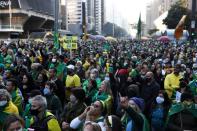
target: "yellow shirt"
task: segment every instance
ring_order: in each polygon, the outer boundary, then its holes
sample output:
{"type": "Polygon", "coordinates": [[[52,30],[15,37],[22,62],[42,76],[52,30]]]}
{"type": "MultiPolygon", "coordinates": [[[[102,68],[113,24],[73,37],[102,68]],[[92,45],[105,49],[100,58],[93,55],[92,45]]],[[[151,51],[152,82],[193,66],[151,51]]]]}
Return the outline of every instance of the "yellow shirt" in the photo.
{"type": "Polygon", "coordinates": [[[66,88],[79,87],[81,86],[80,77],[79,79],[78,75],[75,74],[74,76],[67,75],[66,81],[65,85],[66,83],[66,88]]]}
{"type": "Polygon", "coordinates": [[[109,63],[106,63],[106,69],[107,73],[109,73],[109,69],[110,65],[109,63]]]}
{"type": "Polygon", "coordinates": [[[167,93],[169,98],[173,97],[172,96],[173,91],[179,88],[180,80],[182,78],[179,74],[179,76],[177,76],[173,73],[172,73],[168,75],[167,75],[164,82],[164,86],[165,90],[167,93]]]}
{"type": "Polygon", "coordinates": [[[88,69],[90,65],[90,63],[86,60],[84,64],[83,63],[83,67],[85,70],[89,70],[88,69]]]}
{"type": "Polygon", "coordinates": [[[65,86],[66,84],[66,90],[67,88],[66,93],[66,94],[67,99],[70,95],[70,90],[68,90],[68,89],[76,87],[80,87],[81,86],[80,77],[79,79],[78,75],[75,74],[74,76],[67,75],[66,81],[65,86]]]}
{"type": "Polygon", "coordinates": [[[50,120],[49,120],[47,124],[48,126],[48,131],[61,131],[61,129],[57,120],[56,119],[52,119],[50,120]]]}

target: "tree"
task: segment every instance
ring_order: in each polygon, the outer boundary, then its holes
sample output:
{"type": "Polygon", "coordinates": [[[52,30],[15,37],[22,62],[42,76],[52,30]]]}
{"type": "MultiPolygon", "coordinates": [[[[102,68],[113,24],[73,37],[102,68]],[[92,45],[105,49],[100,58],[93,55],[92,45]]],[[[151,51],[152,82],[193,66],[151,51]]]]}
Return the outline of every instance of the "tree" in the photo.
{"type": "Polygon", "coordinates": [[[149,35],[151,35],[160,30],[156,29],[150,29],[148,32],[149,35]]]}
{"type": "Polygon", "coordinates": [[[170,29],[175,29],[176,27],[183,15],[187,15],[187,17],[185,23],[185,29],[187,29],[187,31],[190,27],[191,15],[191,11],[186,8],[185,6],[185,2],[184,0],[180,0],[173,5],[171,7],[166,18],[163,21],[164,24],[168,26],[166,27],[170,29]]]}
{"type": "Polygon", "coordinates": [[[97,35],[98,35],[98,32],[95,31],[95,29],[91,29],[93,30],[89,30],[88,33],[88,34],[97,35]]]}
{"type": "Polygon", "coordinates": [[[113,27],[114,29],[114,37],[121,37],[129,35],[128,34],[126,30],[117,25],[110,22],[106,22],[108,23],[104,24],[103,33],[103,35],[108,36],[113,36],[113,27]]]}
{"type": "Polygon", "coordinates": [[[109,22],[105,23],[107,24],[104,24],[103,29],[103,34],[106,35],[113,35],[113,23],[109,22]]]}
{"type": "MultiPolygon", "coordinates": [[[[141,24],[141,30],[142,36],[144,34],[144,30],[146,25],[145,22],[142,21],[141,24]]],[[[138,23],[134,23],[136,24],[132,24],[132,28],[137,30],[138,28],[138,23]]]]}

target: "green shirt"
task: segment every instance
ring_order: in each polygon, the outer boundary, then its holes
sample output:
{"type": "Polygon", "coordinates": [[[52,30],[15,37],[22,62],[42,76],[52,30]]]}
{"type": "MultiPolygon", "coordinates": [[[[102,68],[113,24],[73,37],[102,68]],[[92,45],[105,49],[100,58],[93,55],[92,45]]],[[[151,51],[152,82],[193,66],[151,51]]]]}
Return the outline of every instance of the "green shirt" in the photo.
{"type": "Polygon", "coordinates": [[[190,90],[191,90],[193,95],[196,96],[197,94],[197,80],[194,80],[189,83],[190,90]]]}

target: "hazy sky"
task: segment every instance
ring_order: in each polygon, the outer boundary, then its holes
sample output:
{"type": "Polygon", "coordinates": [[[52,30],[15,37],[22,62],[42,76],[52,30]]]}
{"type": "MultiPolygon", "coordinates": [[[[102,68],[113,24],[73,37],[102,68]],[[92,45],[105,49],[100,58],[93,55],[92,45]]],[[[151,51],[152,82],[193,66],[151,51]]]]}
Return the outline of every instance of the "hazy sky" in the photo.
{"type": "Polygon", "coordinates": [[[118,18],[119,20],[122,16],[128,23],[136,23],[138,21],[140,12],[141,12],[143,22],[144,20],[145,22],[146,10],[146,6],[149,1],[152,1],[150,0],[106,0],[107,10],[106,8],[107,14],[107,20],[113,21],[113,12],[114,12],[114,18],[116,22],[118,18]],[[113,11],[113,7],[114,7],[114,11],[113,11]]]}
{"type": "Polygon", "coordinates": [[[143,22],[144,21],[145,23],[146,17],[146,6],[148,3],[149,2],[153,0],[106,0],[106,9],[107,15],[106,13],[107,21],[113,22],[124,28],[133,36],[135,36],[137,32],[136,30],[132,29],[130,24],[133,24],[138,22],[139,16],[141,12],[141,17],[143,22]]]}

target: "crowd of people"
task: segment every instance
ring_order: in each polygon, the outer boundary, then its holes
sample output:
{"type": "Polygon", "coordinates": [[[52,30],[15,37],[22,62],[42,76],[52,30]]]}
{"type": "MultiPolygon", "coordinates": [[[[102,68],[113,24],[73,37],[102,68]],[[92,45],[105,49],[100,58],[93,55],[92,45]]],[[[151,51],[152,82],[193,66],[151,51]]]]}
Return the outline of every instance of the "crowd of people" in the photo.
{"type": "Polygon", "coordinates": [[[155,131],[197,131],[197,45],[189,43],[177,44],[166,43],[154,40],[142,41],[122,40],[114,42],[106,41],[98,41],[88,40],[86,41],[78,40],[78,50],[73,50],[55,49],[53,43],[24,42],[20,41],[8,43],[0,42],[0,130],[7,131],[74,131],[155,131]]]}

